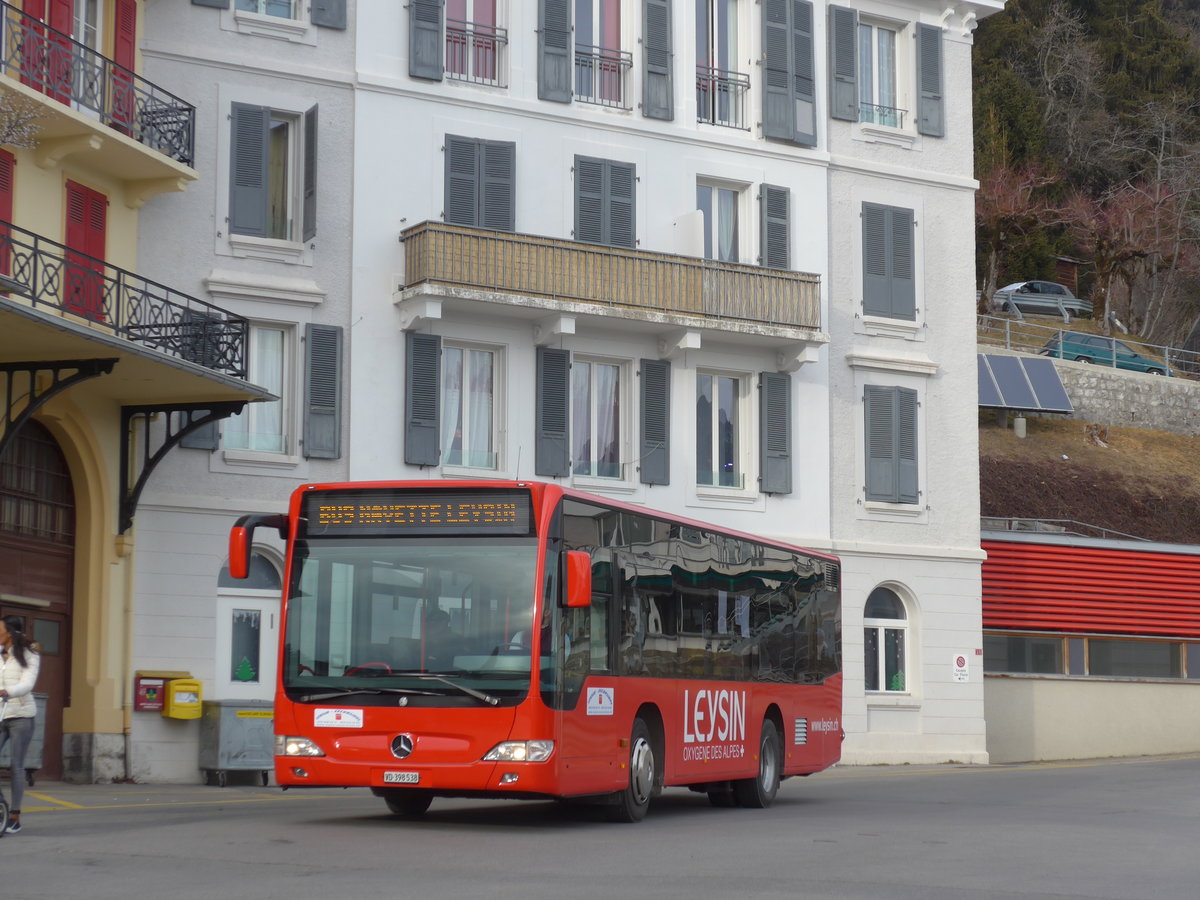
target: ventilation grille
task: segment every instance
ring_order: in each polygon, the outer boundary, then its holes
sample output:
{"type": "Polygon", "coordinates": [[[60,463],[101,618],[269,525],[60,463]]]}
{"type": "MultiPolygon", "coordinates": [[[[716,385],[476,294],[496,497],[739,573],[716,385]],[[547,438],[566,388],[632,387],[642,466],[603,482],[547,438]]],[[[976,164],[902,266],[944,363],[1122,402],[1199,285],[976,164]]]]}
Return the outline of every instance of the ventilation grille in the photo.
{"type": "Polygon", "coordinates": [[[794,722],[794,744],[798,746],[807,744],[808,734],[808,720],[805,718],[797,718],[794,722]]]}
{"type": "Polygon", "coordinates": [[[834,563],[825,563],[824,568],[824,578],[826,590],[840,590],[840,567],[834,563]]]}

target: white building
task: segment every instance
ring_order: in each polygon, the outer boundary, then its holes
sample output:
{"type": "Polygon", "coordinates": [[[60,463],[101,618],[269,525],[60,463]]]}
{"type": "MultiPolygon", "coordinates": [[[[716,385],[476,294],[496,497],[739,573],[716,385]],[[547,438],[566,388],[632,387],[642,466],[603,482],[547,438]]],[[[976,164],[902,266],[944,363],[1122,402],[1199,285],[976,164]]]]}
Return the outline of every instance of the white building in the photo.
{"type": "MultiPolygon", "coordinates": [[[[251,324],[248,379],[279,397],[279,402],[255,404],[214,431],[191,436],[165,457],[141,495],[134,536],[136,552],[131,679],[138,672],[186,672],[201,682],[204,700],[265,700],[272,699],[282,556],[266,545],[256,578],[220,585],[230,526],[243,513],[283,511],[292,488],[301,482],[343,479],[347,473],[341,407],[349,319],[352,168],[351,145],[354,111],[353,36],[344,0],[298,3],[195,0],[153,5],[146,12],[142,58],[158,83],[187,95],[197,107],[196,168],[201,178],[184,193],[148,201],[142,215],[140,259],[147,271],[165,273],[191,293],[247,318],[251,324]]],[[[134,711],[129,774],[141,781],[195,781],[198,777],[198,723],[134,711]]]]}
{"type": "Polygon", "coordinates": [[[1002,2],[946,4],[868,2],[849,7],[804,2],[557,0],[524,2],[360,2],[355,156],[352,402],[349,463],[352,478],[552,477],[595,492],[839,553],[843,557],[846,762],[985,761],[981,644],[973,302],[974,268],[970,52],[975,19],[1001,8],[1002,2]]]}
{"type": "MultiPolygon", "coordinates": [[[[984,761],[974,349],[970,49],[975,18],[1002,8],[1001,0],[954,4],[868,2],[842,7],[798,0],[361,0],[356,4],[195,0],[155,6],[145,19],[144,66],[159,84],[185,86],[197,109],[197,182],[181,196],[150,199],[142,214],[141,267],[253,321],[250,380],[282,398],[223,423],[216,443],[172,451],[148,483],[137,512],[132,671],[188,670],[211,699],[269,699],[269,653],[247,682],[236,631],[270,646],[275,551],[262,533],[265,580],[257,593],[218,585],[229,524],[242,512],[280,510],[296,483],[343,478],[541,478],[842,555],[846,762],[984,761]]],[[[130,773],[141,781],[197,778],[197,726],[135,712],[130,773]]]]}

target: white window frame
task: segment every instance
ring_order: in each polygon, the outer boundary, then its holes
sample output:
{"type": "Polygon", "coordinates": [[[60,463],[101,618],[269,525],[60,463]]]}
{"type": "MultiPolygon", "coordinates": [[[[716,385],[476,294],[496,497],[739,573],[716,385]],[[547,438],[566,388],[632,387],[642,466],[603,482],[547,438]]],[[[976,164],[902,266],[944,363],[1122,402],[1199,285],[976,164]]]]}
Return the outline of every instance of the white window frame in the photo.
{"type": "Polygon", "coordinates": [[[222,111],[216,167],[217,200],[216,219],[218,224],[214,250],[219,255],[311,266],[313,262],[312,241],[306,242],[301,239],[303,208],[304,114],[319,104],[315,98],[304,98],[267,91],[228,89],[223,84],[219,90],[219,107],[222,111]],[[233,102],[270,109],[272,117],[287,118],[292,124],[288,150],[290,177],[289,201],[293,240],[261,237],[231,233],[230,228],[230,198],[232,122],[231,112],[233,102]]]}
{"type": "Polygon", "coordinates": [[[238,8],[240,0],[233,0],[227,9],[222,11],[221,26],[223,30],[310,45],[316,45],[316,28],[310,22],[310,3],[306,0],[291,0],[293,16],[287,17],[238,8]]]}
{"type": "Polygon", "coordinates": [[[892,593],[897,599],[904,614],[904,619],[888,618],[866,618],[864,605],[864,633],[863,642],[864,664],[864,690],[868,697],[906,697],[912,694],[911,674],[914,670],[912,662],[912,614],[902,593],[887,585],[882,585],[875,590],[884,589],[892,593]],[[890,688],[884,683],[882,687],[874,688],[866,685],[866,657],[868,652],[866,634],[869,629],[876,632],[878,674],[881,680],[886,682],[886,632],[890,630],[899,632],[901,644],[901,664],[899,673],[903,681],[903,687],[894,689],[890,688]]]}
{"type": "MultiPolygon", "coordinates": [[[[453,464],[445,462],[446,446],[442,440],[441,463],[443,474],[465,474],[477,477],[481,474],[496,476],[504,471],[505,461],[505,431],[504,424],[507,420],[505,405],[506,389],[505,375],[507,355],[505,346],[443,338],[439,374],[440,400],[439,417],[443,430],[447,425],[446,408],[447,397],[446,384],[446,374],[447,350],[453,350],[465,353],[476,352],[492,353],[492,372],[491,439],[495,460],[493,466],[474,466],[463,463],[453,464]]],[[[462,413],[463,423],[469,423],[469,418],[463,409],[462,413]]]]}
{"type": "MultiPolygon", "coordinates": [[[[275,691],[281,604],[279,590],[220,586],[217,593],[215,632],[214,683],[218,697],[234,700],[273,700],[275,691]],[[237,609],[250,609],[261,613],[258,680],[254,682],[242,682],[229,677],[232,667],[232,614],[237,609]]],[[[256,545],[252,551],[271,564],[279,574],[282,570],[282,561],[276,552],[256,545]]]]}
{"type": "Polygon", "coordinates": [[[700,209],[703,225],[703,245],[700,252],[704,258],[722,262],[746,263],[745,250],[750,236],[747,230],[752,218],[749,208],[750,196],[747,185],[713,178],[699,177],[697,181],[697,207],[700,207],[699,192],[704,189],[709,190],[714,212],[719,212],[719,191],[729,191],[735,195],[733,204],[736,232],[733,258],[729,260],[721,260],[716,249],[718,244],[720,231],[720,217],[717,213],[710,217],[704,216],[704,210],[700,209]],[[709,255],[708,246],[710,242],[715,251],[709,255]]]}
{"type": "Polygon", "coordinates": [[[247,417],[251,423],[266,413],[263,403],[248,403],[239,416],[224,420],[221,425],[222,456],[226,462],[281,464],[294,465],[297,461],[299,423],[297,414],[298,342],[298,331],[294,323],[257,321],[251,321],[248,348],[248,381],[255,383],[256,363],[254,359],[255,335],[266,330],[281,332],[280,399],[269,403],[278,403],[282,448],[278,451],[229,446],[230,423],[235,418],[247,417]]]}
{"type": "Polygon", "coordinates": [[[103,41],[102,30],[105,19],[105,0],[75,0],[73,15],[73,37],[75,41],[97,52],[103,52],[103,41]]]}
{"type": "Polygon", "coordinates": [[[855,36],[860,102],[856,137],[866,140],[878,140],[911,146],[917,137],[917,99],[915,91],[915,23],[868,15],[860,13],[855,36]],[[872,105],[879,105],[878,80],[878,29],[885,29],[894,33],[895,41],[893,67],[894,89],[893,108],[903,110],[903,121],[900,125],[863,120],[862,105],[863,88],[862,81],[864,66],[862,55],[861,33],[864,28],[871,28],[871,71],[872,105]]]}
{"type": "MultiPolygon", "coordinates": [[[[751,373],[702,367],[696,369],[690,401],[692,447],[694,451],[691,455],[692,483],[698,496],[713,499],[753,497],[757,495],[756,447],[755,424],[752,401],[755,379],[751,373]],[[697,406],[701,378],[731,379],[737,382],[738,394],[736,401],[737,420],[736,433],[738,446],[734,456],[741,476],[737,485],[704,484],[700,482],[699,462],[697,406]]],[[[714,465],[719,462],[719,433],[715,425],[712,430],[712,457],[714,465]]]]}
{"type": "Polygon", "coordinates": [[[573,484],[600,487],[618,485],[629,485],[635,472],[630,464],[631,454],[630,434],[631,430],[631,397],[632,367],[630,361],[602,356],[583,354],[572,354],[570,407],[571,435],[570,463],[573,484]],[[619,407],[616,424],[618,431],[618,476],[575,473],[576,406],[575,381],[578,364],[589,365],[592,376],[589,380],[592,392],[588,407],[590,420],[589,425],[592,435],[596,435],[597,417],[598,412],[594,390],[596,365],[616,367],[618,374],[617,400],[619,407]]]}

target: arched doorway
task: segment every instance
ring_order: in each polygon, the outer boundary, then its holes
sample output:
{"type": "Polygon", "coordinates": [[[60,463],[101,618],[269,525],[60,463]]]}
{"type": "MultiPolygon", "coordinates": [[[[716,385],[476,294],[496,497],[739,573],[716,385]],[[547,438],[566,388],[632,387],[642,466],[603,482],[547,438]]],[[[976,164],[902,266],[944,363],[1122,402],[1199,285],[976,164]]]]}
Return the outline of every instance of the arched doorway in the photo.
{"type": "Polygon", "coordinates": [[[26,631],[40,644],[42,659],[35,695],[44,695],[44,743],[36,778],[52,781],[62,776],[62,710],[69,702],[70,630],[75,541],[75,495],[67,462],[56,440],[45,427],[32,420],[23,425],[0,458],[0,615],[18,615],[25,620],[26,631]]]}

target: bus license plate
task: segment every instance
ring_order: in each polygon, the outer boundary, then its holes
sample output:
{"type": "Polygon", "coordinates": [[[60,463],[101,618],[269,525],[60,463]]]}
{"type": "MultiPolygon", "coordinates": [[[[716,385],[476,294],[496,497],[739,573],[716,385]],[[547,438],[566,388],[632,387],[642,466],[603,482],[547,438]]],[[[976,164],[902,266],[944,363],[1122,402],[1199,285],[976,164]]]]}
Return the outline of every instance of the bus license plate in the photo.
{"type": "Polygon", "coordinates": [[[411,771],[385,771],[383,775],[383,781],[387,784],[415,784],[419,783],[419,773],[411,771]]]}

